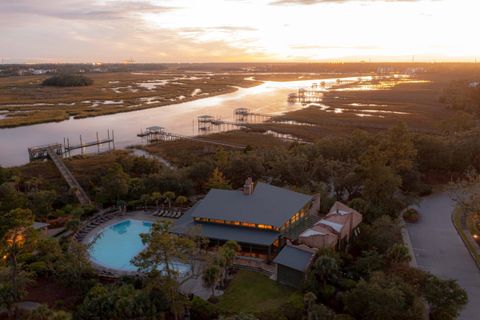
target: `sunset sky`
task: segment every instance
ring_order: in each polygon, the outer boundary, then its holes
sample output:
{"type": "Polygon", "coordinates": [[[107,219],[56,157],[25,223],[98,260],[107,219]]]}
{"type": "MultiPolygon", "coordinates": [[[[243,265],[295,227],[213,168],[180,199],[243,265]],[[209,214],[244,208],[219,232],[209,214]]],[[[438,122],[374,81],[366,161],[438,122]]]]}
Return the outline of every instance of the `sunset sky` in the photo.
{"type": "Polygon", "coordinates": [[[473,60],[480,57],[480,43],[477,39],[479,0],[298,0],[142,0],[0,0],[0,59],[4,62],[119,62],[131,58],[138,62],[192,62],[273,61],[391,60],[410,61],[414,55],[416,61],[473,60]]]}

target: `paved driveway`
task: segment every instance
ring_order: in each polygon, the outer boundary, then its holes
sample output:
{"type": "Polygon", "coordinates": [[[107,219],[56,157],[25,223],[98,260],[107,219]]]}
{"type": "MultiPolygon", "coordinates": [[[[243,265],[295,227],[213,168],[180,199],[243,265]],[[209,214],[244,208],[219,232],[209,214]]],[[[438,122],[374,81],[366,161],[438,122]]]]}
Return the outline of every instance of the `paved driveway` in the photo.
{"type": "Polygon", "coordinates": [[[464,320],[473,320],[480,319],[480,272],[461,239],[452,223],[451,217],[454,207],[454,203],[449,197],[447,192],[437,193],[423,199],[419,206],[419,210],[421,214],[420,221],[416,224],[407,224],[407,228],[410,236],[418,267],[434,274],[442,278],[449,278],[456,279],[461,286],[467,291],[469,298],[469,302],[461,313],[459,319],[464,320]]]}

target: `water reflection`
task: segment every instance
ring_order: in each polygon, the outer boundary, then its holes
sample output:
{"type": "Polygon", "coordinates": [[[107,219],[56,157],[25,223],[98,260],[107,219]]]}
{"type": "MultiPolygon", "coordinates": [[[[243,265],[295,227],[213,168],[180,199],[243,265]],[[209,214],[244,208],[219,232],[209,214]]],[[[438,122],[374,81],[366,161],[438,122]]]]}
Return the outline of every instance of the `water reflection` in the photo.
{"type": "MultiPolygon", "coordinates": [[[[323,80],[326,85],[324,91],[336,83],[337,78],[332,79],[279,82],[268,81],[258,86],[250,88],[240,88],[235,92],[188,102],[149,109],[83,119],[71,119],[55,123],[48,123],[14,128],[0,129],[0,165],[5,166],[21,165],[28,162],[27,148],[52,143],[61,143],[65,137],[69,138],[71,143],[78,143],[80,134],[85,141],[95,141],[97,131],[101,136],[109,129],[113,129],[115,133],[115,146],[120,149],[133,144],[137,144],[141,141],[136,135],[140,129],[155,125],[162,126],[168,131],[186,135],[192,135],[196,133],[196,117],[203,114],[208,114],[220,119],[229,120],[233,119],[233,109],[240,107],[247,107],[253,112],[268,114],[279,114],[304,108],[302,104],[288,104],[286,97],[291,91],[310,86],[323,80]]],[[[342,84],[346,81],[358,81],[357,77],[342,78],[342,84]]],[[[106,150],[106,145],[99,150],[106,150]]]]}

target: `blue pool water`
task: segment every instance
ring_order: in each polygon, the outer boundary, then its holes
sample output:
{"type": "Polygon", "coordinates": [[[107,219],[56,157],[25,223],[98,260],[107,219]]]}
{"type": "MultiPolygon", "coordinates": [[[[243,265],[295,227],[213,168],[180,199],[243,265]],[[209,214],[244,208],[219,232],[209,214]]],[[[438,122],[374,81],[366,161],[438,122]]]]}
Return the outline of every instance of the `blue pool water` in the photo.
{"type": "MultiPolygon", "coordinates": [[[[151,222],[136,220],[132,219],[128,219],[107,227],[100,232],[98,237],[90,248],[91,259],[96,263],[102,266],[113,269],[125,271],[136,271],[137,269],[130,261],[146,247],[142,242],[140,234],[149,232],[152,226],[151,222]]],[[[178,263],[174,267],[181,273],[186,273],[191,268],[187,265],[178,263]]]]}

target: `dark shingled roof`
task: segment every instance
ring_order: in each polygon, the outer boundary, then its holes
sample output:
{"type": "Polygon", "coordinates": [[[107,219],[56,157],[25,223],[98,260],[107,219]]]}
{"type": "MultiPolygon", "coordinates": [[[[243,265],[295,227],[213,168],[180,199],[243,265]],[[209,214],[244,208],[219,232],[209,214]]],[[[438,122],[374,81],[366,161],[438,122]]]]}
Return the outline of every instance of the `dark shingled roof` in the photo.
{"type": "Polygon", "coordinates": [[[280,264],[299,271],[305,272],[309,266],[314,255],[314,253],[294,246],[286,245],[279,253],[274,260],[274,263],[280,264]]]}
{"type": "Polygon", "coordinates": [[[197,205],[193,207],[188,211],[179,219],[175,223],[171,228],[171,232],[179,234],[184,234],[188,232],[188,230],[195,226],[200,225],[201,227],[201,235],[210,239],[225,240],[234,240],[240,243],[245,243],[268,246],[272,244],[278,237],[279,233],[274,231],[254,229],[252,228],[223,225],[212,223],[198,223],[194,221],[191,215],[195,208],[199,206],[199,202],[197,205]]]}
{"type": "Polygon", "coordinates": [[[302,209],[313,197],[308,195],[273,186],[265,183],[257,183],[253,193],[250,195],[246,195],[241,191],[212,189],[196,208],[192,211],[192,217],[217,219],[231,221],[238,221],[257,224],[262,224],[280,227],[296,213],[302,209]]]}

